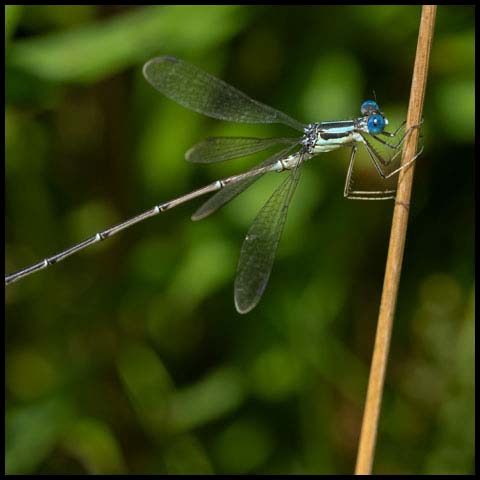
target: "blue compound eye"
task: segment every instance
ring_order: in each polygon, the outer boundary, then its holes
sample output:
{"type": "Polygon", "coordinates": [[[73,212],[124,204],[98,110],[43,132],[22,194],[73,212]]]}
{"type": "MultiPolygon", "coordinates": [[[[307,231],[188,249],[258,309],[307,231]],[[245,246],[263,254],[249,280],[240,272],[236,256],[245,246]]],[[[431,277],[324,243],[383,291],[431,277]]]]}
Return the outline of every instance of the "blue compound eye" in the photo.
{"type": "Polygon", "coordinates": [[[384,129],[386,124],[385,120],[383,116],[379,114],[375,114],[371,116],[370,116],[367,123],[368,129],[370,134],[377,134],[381,133],[384,129]]]}
{"type": "Polygon", "coordinates": [[[370,100],[363,102],[361,106],[361,111],[362,115],[366,115],[370,114],[374,111],[380,111],[379,105],[374,101],[370,100]]]}

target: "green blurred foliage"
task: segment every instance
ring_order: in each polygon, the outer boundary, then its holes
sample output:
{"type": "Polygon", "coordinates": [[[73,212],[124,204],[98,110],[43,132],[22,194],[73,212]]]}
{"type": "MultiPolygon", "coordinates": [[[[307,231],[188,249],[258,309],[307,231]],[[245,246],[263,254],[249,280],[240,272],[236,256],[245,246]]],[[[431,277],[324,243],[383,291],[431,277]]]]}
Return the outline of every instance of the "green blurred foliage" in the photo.
{"type": "MultiPolygon", "coordinates": [[[[319,156],[307,164],[291,208],[270,283],[259,306],[245,317],[235,313],[231,291],[241,242],[255,213],[280,179],[266,177],[213,217],[194,223],[188,219],[200,203],[181,206],[6,289],[6,473],[352,473],[354,465],[388,242],[392,202],[348,202],[342,195],[348,151],[319,156]]],[[[280,125],[232,125],[191,113],[158,94],[141,76],[143,62],[156,55],[177,55],[235,85],[248,94],[305,122],[356,117],[360,103],[374,95],[394,124],[406,115],[420,10],[418,6],[283,7],[263,6],[12,6],[6,6],[6,271],[12,272],[145,209],[258,162],[263,156],[204,166],[188,164],[182,158],[189,147],[207,136],[232,135],[274,136],[287,134],[280,125]]],[[[379,473],[472,473],[474,466],[474,219],[474,9],[467,6],[440,6],[438,12],[424,112],[424,152],[417,162],[412,206],[374,472],[379,473]]]]}

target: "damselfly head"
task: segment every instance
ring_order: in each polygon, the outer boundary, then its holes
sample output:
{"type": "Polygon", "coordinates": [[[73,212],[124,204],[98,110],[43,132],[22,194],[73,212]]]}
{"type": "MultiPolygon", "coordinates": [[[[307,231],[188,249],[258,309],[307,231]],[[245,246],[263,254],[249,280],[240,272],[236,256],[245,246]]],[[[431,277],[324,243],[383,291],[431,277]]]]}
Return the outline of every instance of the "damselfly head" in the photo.
{"type": "Polygon", "coordinates": [[[367,116],[372,114],[374,113],[378,113],[380,112],[380,108],[378,104],[374,101],[372,100],[368,100],[364,102],[363,102],[361,106],[361,113],[363,116],[367,116]]]}
{"type": "Polygon", "coordinates": [[[387,124],[388,124],[388,120],[381,114],[377,113],[374,114],[369,116],[367,123],[368,130],[370,134],[378,134],[382,132],[387,124]]]}
{"type": "Polygon", "coordinates": [[[368,100],[363,102],[361,106],[361,112],[364,117],[368,117],[366,120],[368,131],[368,133],[373,134],[377,134],[381,133],[384,129],[388,122],[384,115],[381,111],[379,106],[374,100],[368,100]]]}

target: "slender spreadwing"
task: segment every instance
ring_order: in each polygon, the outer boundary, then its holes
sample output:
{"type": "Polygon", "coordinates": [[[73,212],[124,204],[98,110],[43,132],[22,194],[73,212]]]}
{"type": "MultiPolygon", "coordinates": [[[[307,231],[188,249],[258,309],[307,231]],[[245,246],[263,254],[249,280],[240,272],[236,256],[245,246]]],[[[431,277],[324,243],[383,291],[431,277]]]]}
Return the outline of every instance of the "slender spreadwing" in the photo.
{"type": "Polygon", "coordinates": [[[393,132],[385,131],[388,121],[375,101],[367,100],[361,106],[361,116],[352,120],[320,122],[304,125],[282,112],[254,100],[228,84],[182,60],[169,56],[163,56],[148,61],[143,68],[144,77],[156,90],[185,107],[207,116],[226,121],[257,124],[281,123],[302,133],[296,137],[263,138],[247,137],[216,137],[200,142],[187,151],[186,160],[197,163],[210,163],[247,156],[274,146],[283,146],[280,150],[255,167],[243,173],[218,180],[200,189],[158,205],[122,223],[102,231],[67,249],[19,271],[5,276],[5,284],[7,285],[56,263],[141,221],[198,197],[215,192],[192,216],[192,220],[200,220],[211,214],[241,193],[266,173],[289,171],[288,175],[276,189],[258,213],[245,238],[240,254],[234,286],[235,307],[239,313],[247,313],[257,305],[267,285],[286,218],[289,204],[299,181],[302,165],[316,155],[345,147],[351,147],[350,161],[346,177],[344,196],[349,199],[370,200],[394,199],[395,190],[386,188],[382,190],[361,190],[353,188],[352,176],[358,145],[363,146],[381,178],[388,179],[415,159],[399,168],[398,162],[404,140],[411,129],[405,129],[405,122],[393,132]]]}

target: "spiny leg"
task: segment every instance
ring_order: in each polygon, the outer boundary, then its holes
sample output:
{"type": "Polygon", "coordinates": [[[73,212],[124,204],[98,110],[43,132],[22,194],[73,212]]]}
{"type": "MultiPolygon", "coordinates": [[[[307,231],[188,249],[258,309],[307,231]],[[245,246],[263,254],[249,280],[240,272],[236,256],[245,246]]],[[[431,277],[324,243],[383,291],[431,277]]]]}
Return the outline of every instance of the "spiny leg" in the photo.
{"type": "MultiPolygon", "coordinates": [[[[423,122],[423,119],[420,123],[412,126],[404,132],[396,145],[393,145],[386,141],[378,137],[378,135],[373,135],[371,136],[380,143],[393,150],[399,150],[401,146],[402,146],[407,135],[409,135],[413,129],[420,127],[423,122]]],[[[392,138],[395,137],[406,122],[404,121],[400,125],[395,132],[391,133],[384,131],[379,134],[392,138]]],[[[388,163],[391,163],[392,159],[389,160],[388,163]]]]}
{"type": "Polygon", "coordinates": [[[424,147],[423,145],[413,158],[409,161],[403,165],[402,165],[388,174],[383,171],[382,166],[387,166],[393,162],[398,156],[401,152],[400,148],[387,162],[366,142],[364,145],[370,157],[373,162],[376,169],[380,176],[384,179],[388,179],[400,171],[404,169],[413,163],[420,155],[423,151],[424,147]]]}
{"type": "Polygon", "coordinates": [[[385,131],[385,130],[380,133],[382,135],[390,137],[396,137],[401,128],[406,124],[406,120],[404,120],[397,128],[393,133],[385,131]]]}
{"type": "Polygon", "coordinates": [[[351,178],[355,159],[357,150],[357,146],[355,144],[352,149],[344,190],[344,197],[348,199],[359,200],[383,200],[396,198],[395,197],[396,190],[375,191],[359,190],[358,191],[352,190],[351,178]]]}

